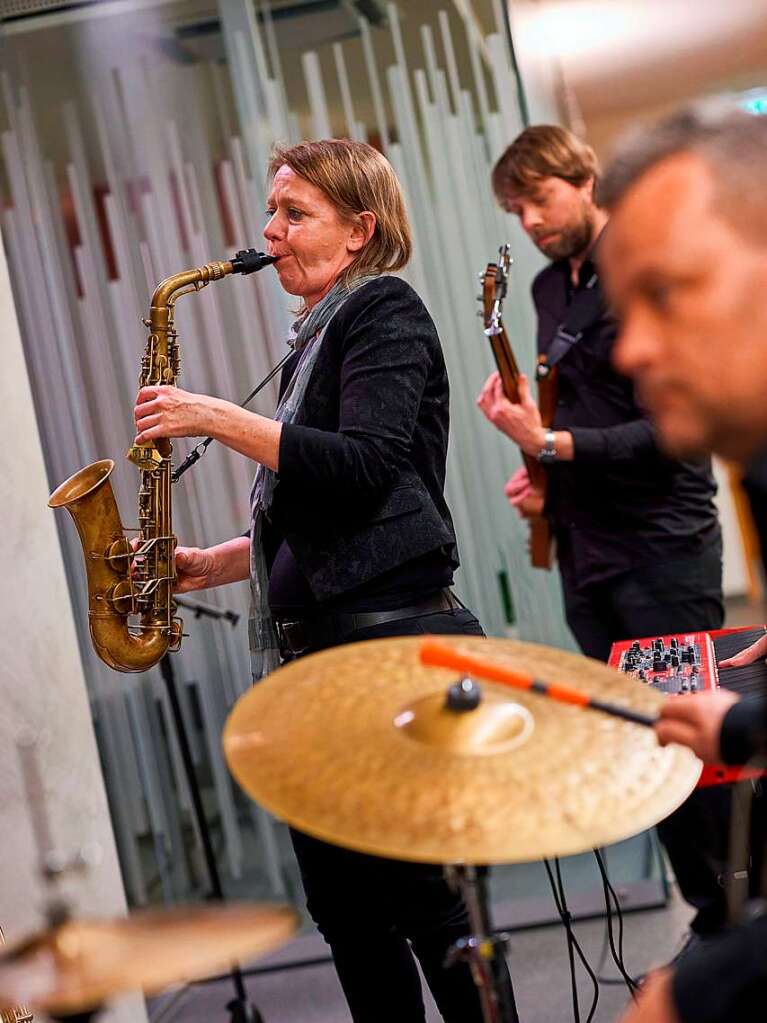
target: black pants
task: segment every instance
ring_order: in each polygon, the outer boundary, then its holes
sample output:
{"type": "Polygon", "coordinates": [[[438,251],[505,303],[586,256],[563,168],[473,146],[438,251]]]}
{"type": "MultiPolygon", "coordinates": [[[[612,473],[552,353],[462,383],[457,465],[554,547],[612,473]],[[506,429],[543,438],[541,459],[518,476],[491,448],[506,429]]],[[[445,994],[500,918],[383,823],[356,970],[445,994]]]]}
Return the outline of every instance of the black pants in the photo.
{"type": "MultiPolygon", "coordinates": [[[[562,579],[567,621],[584,654],[606,662],[613,641],[716,629],[723,625],[724,613],[721,588],[721,547],[717,545],[690,559],[652,562],[598,584],[579,588],[569,565],[562,565],[562,579]]],[[[709,934],[722,928],[726,921],[726,894],[724,885],[728,867],[730,813],[732,786],[722,785],[694,791],[684,804],[657,826],[684,899],[698,911],[690,926],[699,934],[709,934]]]]}
{"type": "Polygon", "coordinates": [[[695,557],[668,561],[651,561],[630,571],[595,584],[580,587],[576,571],[566,562],[560,565],[567,622],[584,654],[606,662],[612,645],[615,641],[673,633],[702,631],[721,628],[724,618],[722,578],[721,546],[716,544],[695,557]]]}
{"type": "MultiPolygon", "coordinates": [[[[417,958],[445,1023],[481,1023],[482,1016],[479,998],[468,965],[461,963],[446,969],[443,964],[448,950],[457,939],[471,932],[463,900],[445,882],[442,865],[409,863],[353,852],[290,830],[311,915],[331,949],[336,969],[355,1023],[424,1023],[425,1013],[420,983],[413,952],[417,958]]],[[[432,633],[482,635],[482,629],[472,612],[460,608],[370,627],[345,637],[345,643],[394,636],[432,633]]]]}

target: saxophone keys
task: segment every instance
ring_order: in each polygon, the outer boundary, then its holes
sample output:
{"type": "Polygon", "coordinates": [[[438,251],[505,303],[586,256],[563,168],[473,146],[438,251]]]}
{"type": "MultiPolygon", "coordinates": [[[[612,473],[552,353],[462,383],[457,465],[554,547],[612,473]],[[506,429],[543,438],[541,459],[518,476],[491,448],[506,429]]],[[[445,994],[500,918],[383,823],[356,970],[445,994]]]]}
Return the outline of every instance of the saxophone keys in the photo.
{"type": "Polygon", "coordinates": [[[152,442],[144,445],[132,445],[125,456],[140,469],[146,471],[152,471],[158,468],[163,461],[163,457],[152,442]]]}
{"type": "Polygon", "coordinates": [[[134,591],[131,581],[126,579],[118,581],[114,586],[112,586],[106,595],[106,599],[109,605],[120,615],[127,615],[135,613],[134,591]]]}
{"type": "Polygon", "coordinates": [[[170,629],[170,635],[168,648],[171,652],[175,652],[180,648],[183,636],[183,623],[182,619],[178,617],[174,617],[171,622],[170,629]]]}
{"type": "Polygon", "coordinates": [[[124,536],[111,544],[107,549],[105,556],[105,560],[114,571],[122,575],[127,575],[134,552],[128,540],[124,536]]]}

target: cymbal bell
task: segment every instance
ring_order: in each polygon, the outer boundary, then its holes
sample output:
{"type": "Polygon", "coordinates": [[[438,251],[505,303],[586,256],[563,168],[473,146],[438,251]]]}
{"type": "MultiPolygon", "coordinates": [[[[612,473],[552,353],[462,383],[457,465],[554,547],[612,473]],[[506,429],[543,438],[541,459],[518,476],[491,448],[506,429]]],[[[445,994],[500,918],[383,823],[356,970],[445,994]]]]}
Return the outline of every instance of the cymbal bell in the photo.
{"type": "Polygon", "coordinates": [[[284,943],[300,925],[296,912],[285,905],[239,905],[142,912],[125,918],[110,920],[71,920],[20,943],[0,957],[0,1011],[22,1003],[58,1014],[94,1008],[119,993],[139,989],[149,995],[175,984],[198,979],[229,967],[234,961],[266,953],[284,943]]]}
{"type": "MultiPolygon", "coordinates": [[[[485,683],[477,710],[455,711],[445,707],[447,690],[457,679],[449,670],[426,667],[419,662],[420,636],[347,644],[284,665],[238,700],[224,728],[223,742],[227,763],[244,790],[265,808],[301,831],[341,846],[386,857],[423,862],[476,864],[523,861],[578,853],[632,836],[664,818],[692,792],[701,764],[686,748],[658,746],[652,730],[595,712],[485,683]]],[[[656,713],[664,697],[627,679],[602,663],[561,650],[507,640],[462,636],[440,636],[441,641],[551,683],[564,684],[647,713],[656,713]]]]}

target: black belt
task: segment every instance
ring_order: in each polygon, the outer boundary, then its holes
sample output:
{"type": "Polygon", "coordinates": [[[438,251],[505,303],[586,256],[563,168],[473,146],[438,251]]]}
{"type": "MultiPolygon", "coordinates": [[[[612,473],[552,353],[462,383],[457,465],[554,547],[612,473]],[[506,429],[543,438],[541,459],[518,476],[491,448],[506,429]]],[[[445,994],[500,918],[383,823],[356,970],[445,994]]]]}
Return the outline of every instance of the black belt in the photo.
{"type": "Polygon", "coordinates": [[[445,588],[438,593],[416,604],[387,611],[354,613],[346,612],[331,613],[299,620],[275,619],[274,623],[281,652],[299,655],[311,649],[341,643],[356,631],[382,624],[448,610],[453,610],[464,606],[449,589],[445,588]]]}

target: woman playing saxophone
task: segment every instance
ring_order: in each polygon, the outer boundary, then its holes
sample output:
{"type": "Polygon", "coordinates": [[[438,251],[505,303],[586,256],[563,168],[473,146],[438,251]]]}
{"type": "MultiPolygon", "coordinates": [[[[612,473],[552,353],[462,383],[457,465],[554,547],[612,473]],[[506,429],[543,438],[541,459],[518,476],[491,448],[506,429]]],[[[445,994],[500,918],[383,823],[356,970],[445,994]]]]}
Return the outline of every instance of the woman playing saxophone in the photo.
{"type": "MultiPolygon", "coordinates": [[[[295,350],[284,370],[274,419],[246,411],[217,398],[162,386],[142,387],[136,406],[137,444],[154,438],[209,435],[257,463],[249,533],[208,548],[178,547],[175,557],[180,592],[251,579],[250,643],[255,680],[280,663],[329,646],[385,636],[430,633],[483,634],[478,621],[449,591],[457,559],[452,521],[443,494],[448,433],[448,381],[438,335],[423,302],[406,282],[391,274],[406,265],[411,252],[411,235],[399,182],[387,161],[373,148],[358,142],[327,140],[277,150],[270,164],[271,184],[264,234],[283,289],[302,300],[301,313],[290,335],[295,350]]],[[[482,1019],[479,1000],[467,965],[443,969],[447,948],[468,929],[465,908],[444,880],[441,867],[384,860],[335,847],[295,831],[291,832],[311,912],[331,949],[354,1020],[424,1021],[424,1008],[410,942],[445,1020],[466,1023],[482,1019]]]]}

